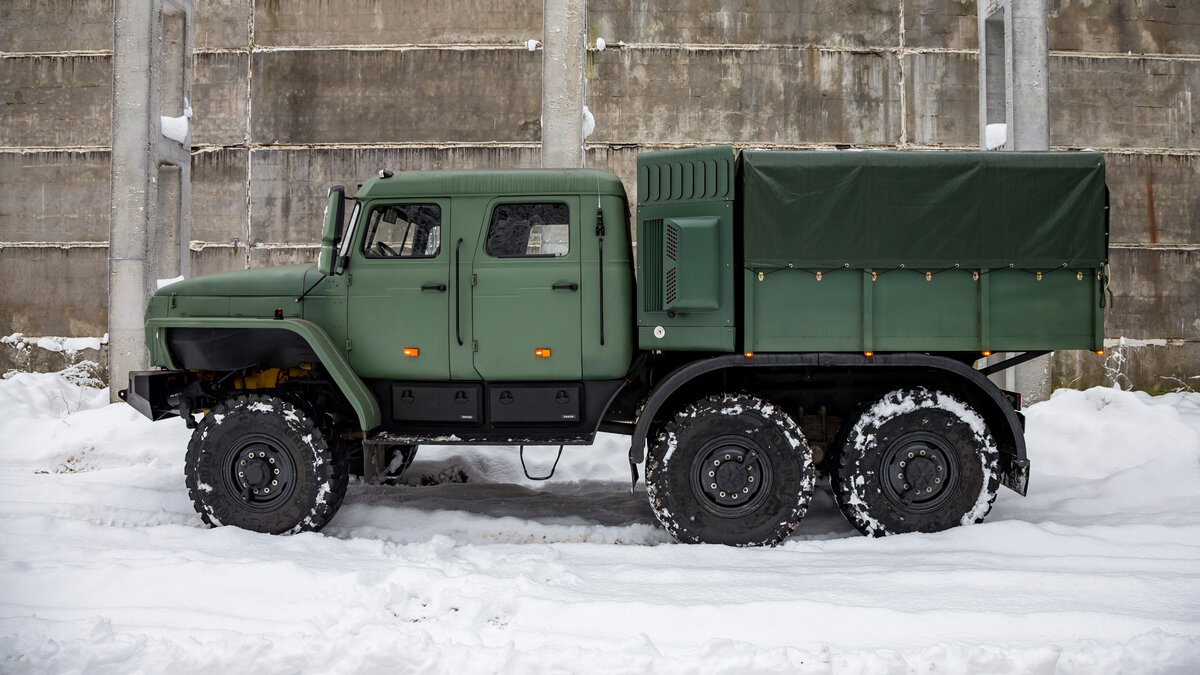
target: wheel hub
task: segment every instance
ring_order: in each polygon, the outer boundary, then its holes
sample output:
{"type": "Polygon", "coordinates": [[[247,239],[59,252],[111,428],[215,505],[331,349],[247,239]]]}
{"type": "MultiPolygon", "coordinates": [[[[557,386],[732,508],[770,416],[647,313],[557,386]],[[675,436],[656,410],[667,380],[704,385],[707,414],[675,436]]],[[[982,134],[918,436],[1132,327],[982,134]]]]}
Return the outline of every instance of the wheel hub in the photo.
{"type": "Polygon", "coordinates": [[[692,480],[694,492],[719,516],[738,516],[754,508],[766,493],[765,487],[769,480],[769,468],[755,446],[745,437],[724,437],[710,440],[697,454],[693,463],[692,480]]]}
{"type": "Polygon", "coordinates": [[[880,469],[887,478],[882,481],[883,491],[889,500],[909,512],[922,513],[937,510],[952,494],[958,478],[957,458],[948,442],[940,436],[928,432],[920,431],[903,435],[891,444],[883,455],[880,469]]]}
{"type": "Polygon", "coordinates": [[[270,511],[282,505],[294,490],[296,473],[292,456],[274,438],[260,434],[251,434],[239,440],[227,455],[225,476],[227,487],[240,497],[245,507],[259,511],[270,511]]]}

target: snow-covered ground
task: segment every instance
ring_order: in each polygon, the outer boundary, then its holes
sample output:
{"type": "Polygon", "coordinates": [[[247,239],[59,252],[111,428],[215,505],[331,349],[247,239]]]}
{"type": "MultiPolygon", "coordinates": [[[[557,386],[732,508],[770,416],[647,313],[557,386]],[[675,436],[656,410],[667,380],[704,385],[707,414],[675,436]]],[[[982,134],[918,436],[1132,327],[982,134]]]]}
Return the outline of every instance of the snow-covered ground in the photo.
{"type": "MultiPolygon", "coordinates": [[[[346,504],[324,533],[275,538],[230,528],[204,529],[187,498],[181,466],[188,433],[180,420],[150,423],[125,405],[107,405],[108,394],[58,374],[12,374],[0,382],[0,672],[104,673],[487,672],[1089,673],[1200,672],[1200,394],[1146,395],[1109,389],[1061,392],[1027,411],[1032,478],[1029,498],[1002,491],[986,524],[935,534],[869,539],[854,534],[823,487],[796,535],[772,550],[676,545],[656,525],[641,488],[631,495],[622,438],[605,436],[593,448],[567,448],[555,480],[537,485],[524,479],[513,450],[424,448],[409,474],[413,480],[457,466],[470,482],[389,488],[352,484],[346,504]]],[[[550,465],[552,450],[528,452],[535,472],[550,465]]]]}

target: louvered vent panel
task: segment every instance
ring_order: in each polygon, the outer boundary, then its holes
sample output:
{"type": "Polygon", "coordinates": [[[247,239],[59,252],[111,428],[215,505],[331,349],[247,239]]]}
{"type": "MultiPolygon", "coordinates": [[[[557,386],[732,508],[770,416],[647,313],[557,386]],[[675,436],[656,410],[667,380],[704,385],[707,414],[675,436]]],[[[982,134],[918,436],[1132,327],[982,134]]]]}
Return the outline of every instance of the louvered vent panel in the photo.
{"type": "Polygon", "coordinates": [[[663,307],[663,221],[659,219],[650,219],[643,222],[641,239],[639,243],[643,251],[643,267],[642,274],[638,281],[643,293],[643,304],[645,311],[661,311],[663,307]]]}

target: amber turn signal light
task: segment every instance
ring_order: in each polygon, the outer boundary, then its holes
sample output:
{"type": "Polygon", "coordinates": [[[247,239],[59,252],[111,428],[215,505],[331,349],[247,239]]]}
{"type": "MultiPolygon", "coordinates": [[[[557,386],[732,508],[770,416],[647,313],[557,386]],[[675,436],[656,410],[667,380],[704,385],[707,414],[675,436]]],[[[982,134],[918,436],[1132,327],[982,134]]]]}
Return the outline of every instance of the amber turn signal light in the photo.
{"type": "Polygon", "coordinates": [[[992,352],[988,351],[982,351],[981,353],[983,357],[987,357],[991,356],[992,352]]]}
{"type": "Polygon", "coordinates": [[[406,357],[415,357],[419,356],[419,348],[409,347],[411,348],[403,348],[403,355],[406,357]]]}
{"type": "Polygon", "coordinates": [[[1105,352],[1104,350],[1097,350],[1095,353],[1102,356],[1106,353],[1105,352]]]}
{"type": "Polygon", "coordinates": [[[863,353],[865,357],[871,357],[873,356],[873,352],[871,351],[867,351],[863,353]]]}
{"type": "Polygon", "coordinates": [[[753,354],[755,353],[747,351],[749,352],[745,352],[744,355],[747,358],[751,358],[755,355],[753,354]]]}
{"type": "Polygon", "coordinates": [[[535,350],[535,357],[542,358],[549,358],[551,355],[551,349],[547,348],[539,348],[535,350]]]}

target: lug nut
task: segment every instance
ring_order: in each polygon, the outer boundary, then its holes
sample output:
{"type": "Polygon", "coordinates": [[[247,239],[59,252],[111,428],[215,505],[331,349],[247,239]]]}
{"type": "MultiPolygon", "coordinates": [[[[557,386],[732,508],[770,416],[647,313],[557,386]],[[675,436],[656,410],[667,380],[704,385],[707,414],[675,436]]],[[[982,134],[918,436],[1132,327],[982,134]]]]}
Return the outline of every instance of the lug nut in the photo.
{"type": "Polygon", "coordinates": [[[240,465],[244,466],[246,464],[246,460],[244,459],[240,461],[240,465]]]}
{"type": "Polygon", "coordinates": [[[744,493],[748,493],[748,487],[744,487],[742,491],[744,493]]]}
{"type": "Polygon", "coordinates": [[[710,489],[715,489],[717,488],[717,484],[715,483],[711,483],[710,487],[712,488],[710,489]]]}
{"type": "Polygon", "coordinates": [[[279,469],[277,468],[273,470],[275,475],[279,474],[279,469]]]}
{"type": "Polygon", "coordinates": [[[270,492],[270,488],[264,488],[264,493],[268,493],[270,492]]]}
{"type": "Polygon", "coordinates": [[[899,467],[904,467],[906,466],[906,462],[905,461],[901,461],[899,465],[901,466],[899,467]]]}
{"type": "Polygon", "coordinates": [[[244,477],[244,476],[243,472],[239,471],[238,474],[239,477],[244,477]]]}
{"type": "Polygon", "coordinates": [[[713,477],[715,476],[715,472],[713,471],[709,471],[708,473],[709,477],[713,477]]]}
{"type": "Polygon", "coordinates": [[[754,477],[752,476],[748,476],[747,478],[747,482],[752,482],[754,481],[754,477]]]}
{"type": "Polygon", "coordinates": [[[927,493],[931,493],[932,491],[932,487],[927,487],[926,490],[927,493]]]}
{"type": "Polygon", "coordinates": [[[273,457],[269,459],[269,462],[273,464],[275,463],[275,457],[274,459],[273,457]]]}
{"type": "Polygon", "coordinates": [[[719,496],[723,498],[726,497],[726,492],[722,491],[719,494],[719,496]]]}
{"type": "Polygon", "coordinates": [[[272,480],[271,482],[272,486],[278,485],[277,484],[277,480],[272,480]]]}
{"type": "Polygon", "coordinates": [[[713,462],[715,466],[719,466],[720,464],[720,460],[714,460],[714,462],[713,462]]]}
{"type": "Polygon", "coordinates": [[[904,484],[903,487],[904,490],[908,490],[910,488],[909,484],[904,484]]]}
{"type": "Polygon", "coordinates": [[[925,456],[926,455],[926,451],[925,450],[921,450],[920,453],[921,456],[925,456]]]}
{"type": "Polygon", "coordinates": [[[940,478],[935,478],[935,483],[940,483],[940,478]]]}
{"type": "Polygon", "coordinates": [[[898,478],[902,480],[904,479],[904,475],[902,472],[898,474],[898,478]]]}
{"type": "Polygon", "coordinates": [[[908,458],[914,458],[914,453],[910,452],[908,454],[908,458]]]}
{"type": "Polygon", "coordinates": [[[726,454],[724,458],[727,461],[731,459],[731,455],[727,454],[726,454]]]}

